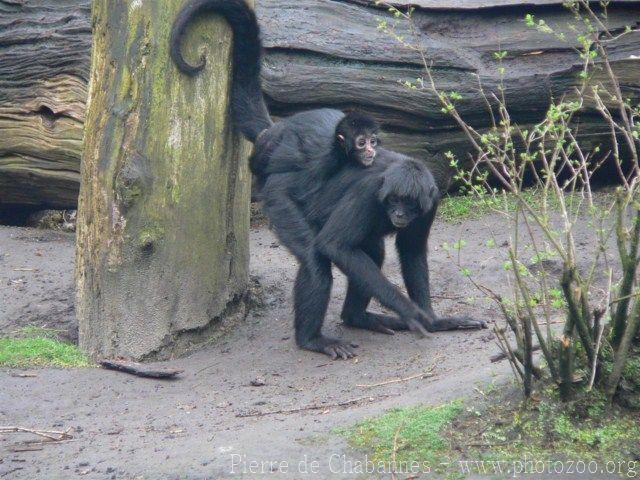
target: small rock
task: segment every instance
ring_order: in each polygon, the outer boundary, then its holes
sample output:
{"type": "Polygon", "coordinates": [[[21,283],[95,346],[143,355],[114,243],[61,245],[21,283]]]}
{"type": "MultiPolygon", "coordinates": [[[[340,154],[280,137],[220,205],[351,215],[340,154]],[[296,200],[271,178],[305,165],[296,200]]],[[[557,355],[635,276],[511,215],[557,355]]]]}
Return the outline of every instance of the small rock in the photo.
{"type": "Polygon", "coordinates": [[[250,385],[256,387],[264,386],[266,385],[266,381],[262,377],[258,377],[256,378],[250,382],[250,385]]]}

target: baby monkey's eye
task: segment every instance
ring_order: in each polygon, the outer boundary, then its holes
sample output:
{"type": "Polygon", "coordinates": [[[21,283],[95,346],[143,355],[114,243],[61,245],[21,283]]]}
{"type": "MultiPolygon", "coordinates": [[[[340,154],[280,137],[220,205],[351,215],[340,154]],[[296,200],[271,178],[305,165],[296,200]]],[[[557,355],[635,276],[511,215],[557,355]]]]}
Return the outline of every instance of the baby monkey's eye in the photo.
{"type": "Polygon", "coordinates": [[[370,139],[370,144],[372,147],[376,147],[378,142],[377,136],[376,135],[372,135],[370,139]]]}
{"type": "Polygon", "coordinates": [[[356,139],[356,146],[358,149],[362,149],[365,148],[366,144],[366,139],[362,136],[358,136],[356,139]]]}

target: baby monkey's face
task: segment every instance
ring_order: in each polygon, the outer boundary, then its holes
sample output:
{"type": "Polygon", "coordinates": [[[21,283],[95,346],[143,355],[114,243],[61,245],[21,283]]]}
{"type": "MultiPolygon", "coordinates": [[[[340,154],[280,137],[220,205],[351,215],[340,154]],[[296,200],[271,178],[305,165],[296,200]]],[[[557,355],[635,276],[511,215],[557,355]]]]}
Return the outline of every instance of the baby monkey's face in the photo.
{"type": "Polygon", "coordinates": [[[373,162],[376,155],[376,148],[378,144],[378,138],[376,133],[369,132],[356,136],[354,140],[353,150],[352,150],[358,162],[365,166],[370,166],[373,162]]]}

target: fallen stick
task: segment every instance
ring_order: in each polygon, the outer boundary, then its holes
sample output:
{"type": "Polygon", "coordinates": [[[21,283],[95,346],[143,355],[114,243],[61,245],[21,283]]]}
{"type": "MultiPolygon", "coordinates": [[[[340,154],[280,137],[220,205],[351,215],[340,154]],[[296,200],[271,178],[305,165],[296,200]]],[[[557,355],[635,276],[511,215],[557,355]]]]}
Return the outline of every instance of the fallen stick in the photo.
{"type": "Polygon", "coordinates": [[[24,467],[16,467],[16,468],[0,474],[0,477],[4,477],[8,476],[8,475],[24,469],[24,467]]]}
{"type": "Polygon", "coordinates": [[[415,379],[420,378],[422,379],[432,377],[435,375],[433,372],[438,362],[442,359],[442,355],[438,355],[434,360],[432,364],[420,373],[416,374],[406,377],[400,378],[396,378],[372,384],[357,384],[356,387],[363,388],[370,388],[409,381],[415,379]]]}
{"type": "Polygon", "coordinates": [[[422,379],[432,377],[436,375],[431,371],[433,368],[429,371],[424,371],[420,373],[406,377],[401,378],[397,378],[381,382],[372,384],[357,384],[356,386],[360,388],[370,388],[408,381],[419,378],[422,379]]]}
{"type": "Polygon", "coordinates": [[[15,433],[29,433],[49,439],[49,440],[59,442],[59,441],[68,440],[74,437],[67,432],[61,431],[53,431],[34,429],[27,428],[14,426],[0,426],[0,434],[15,433]]]}
{"type": "Polygon", "coordinates": [[[119,360],[103,360],[98,363],[104,368],[119,371],[137,376],[146,378],[165,379],[171,379],[184,372],[183,370],[168,368],[159,368],[135,362],[119,360]]]}
{"type": "Polygon", "coordinates": [[[14,447],[9,450],[13,453],[27,452],[34,451],[40,451],[45,450],[41,447],[33,446],[27,446],[23,447],[14,447]]]}
{"type": "Polygon", "coordinates": [[[235,416],[239,418],[254,417],[258,417],[279,414],[288,414],[311,410],[320,410],[330,408],[350,406],[364,401],[372,402],[393,396],[395,395],[379,395],[381,396],[373,397],[369,396],[357,398],[341,402],[330,404],[316,404],[290,409],[270,410],[272,411],[257,412],[237,413],[235,416]]]}

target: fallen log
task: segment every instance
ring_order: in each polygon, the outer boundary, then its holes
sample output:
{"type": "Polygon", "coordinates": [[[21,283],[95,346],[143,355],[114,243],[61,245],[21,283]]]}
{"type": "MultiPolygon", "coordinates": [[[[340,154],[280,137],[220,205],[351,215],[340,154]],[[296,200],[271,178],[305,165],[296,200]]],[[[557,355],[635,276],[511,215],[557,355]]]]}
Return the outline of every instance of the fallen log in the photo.
{"type": "MultiPolygon", "coordinates": [[[[375,115],[382,121],[388,147],[426,159],[442,184],[450,174],[443,153],[450,149],[464,158],[468,143],[453,121],[441,113],[437,98],[431,93],[408,89],[401,84],[421,76],[425,65],[415,49],[406,48],[377,28],[380,21],[394,22],[393,17],[373,0],[256,0],[265,48],[264,88],[272,113],[279,117],[321,105],[342,108],[358,107],[375,115]]],[[[61,208],[75,208],[90,54],[90,0],[0,0],[0,204],[40,205],[61,208]]],[[[550,101],[570,92],[579,80],[579,59],[572,44],[525,26],[523,16],[530,12],[570,38],[576,38],[570,27],[574,19],[559,0],[444,0],[392,0],[392,5],[416,5],[414,16],[420,42],[432,66],[439,89],[461,93],[463,98],[457,106],[465,119],[480,130],[489,124],[484,102],[478,91],[478,77],[487,91],[496,91],[500,77],[494,51],[505,50],[505,93],[512,118],[526,127],[542,119],[550,101]]],[[[608,43],[610,60],[621,81],[624,95],[637,101],[640,97],[640,33],[622,36],[608,43]]],[[[625,0],[610,3],[607,22],[610,30],[620,32],[627,26],[640,28],[640,1],[625,0]]],[[[580,134],[588,146],[608,141],[609,132],[592,109],[582,116],[580,134]]],[[[409,27],[400,21],[396,28],[397,33],[411,39],[409,27]]]]}

